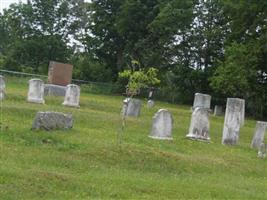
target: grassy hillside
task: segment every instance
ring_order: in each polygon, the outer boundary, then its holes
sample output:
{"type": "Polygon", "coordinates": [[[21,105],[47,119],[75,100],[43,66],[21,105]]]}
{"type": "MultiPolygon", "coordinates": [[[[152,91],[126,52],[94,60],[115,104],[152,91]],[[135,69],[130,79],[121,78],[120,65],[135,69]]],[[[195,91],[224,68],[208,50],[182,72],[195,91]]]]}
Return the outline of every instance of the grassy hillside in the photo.
{"type": "Polygon", "coordinates": [[[2,119],[4,128],[0,135],[0,199],[129,199],[267,199],[267,159],[257,159],[257,152],[249,148],[255,126],[255,121],[247,120],[240,134],[240,144],[234,147],[221,145],[221,139],[223,124],[223,117],[210,117],[211,126],[210,133],[212,143],[203,143],[185,139],[188,130],[191,112],[188,107],[157,102],[155,108],[147,109],[144,101],[140,117],[127,119],[127,126],[121,146],[117,144],[117,133],[120,127],[120,118],[119,114],[123,97],[117,96],[105,96],[82,93],[80,101],[81,107],[80,109],[62,107],[63,98],[46,98],[46,105],[41,105],[26,103],[27,87],[27,82],[19,82],[15,79],[7,79],[7,97],[2,106],[2,119]],[[58,111],[66,113],[73,113],[75,122],[72,130],[47,132],[43,131],[31,131],[31,124],[37,111],[58,111]],[[161,141],[153,140],[148,137],[153,115],[160,108],[166,108],[172,112],[174,120],[173,141],[161,141]]]}

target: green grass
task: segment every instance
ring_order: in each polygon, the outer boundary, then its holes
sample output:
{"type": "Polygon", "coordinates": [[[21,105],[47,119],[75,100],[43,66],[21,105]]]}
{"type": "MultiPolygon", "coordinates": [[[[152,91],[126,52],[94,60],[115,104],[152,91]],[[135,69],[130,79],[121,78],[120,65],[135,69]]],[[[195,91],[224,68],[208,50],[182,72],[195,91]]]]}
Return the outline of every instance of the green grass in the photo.
{"type": "Polygon", "coordinates": [[[155,107],[149,110],[143,102],[140,118],[128,118],[122,144],[117,145],[117,133],[120,127],[120,118],[119,114],[123,97],[98,95],[82,93],[80,101],[81,107],[80,109],[62,107],[63,98],[46,98],[46,105],[41,105],[26,103],[27,87],[26,81],[19,83],[13,78],[7,80],[7,97],[2,106],[2,118],[4,130],[0,133],[0,199],[267,199],[267,159],[257,159],[257,152],[249,148],[255,126],[255,121],[247,120],[240,134],[240,141],[238,146],[227,146],[221,145],[221,139],[223,124],[223,117],[210,117],[211,126],[210,133],[212,143],[205,143],[184,139],[189,127],[190,115],[189,107],[157,102],[155,107]],[[74,126],[72,130],[47,132],[43,131],[31,131],[31,125],[37,111],[57,111],[74,114],[74,126]],[[174,120],[173,141],[163,141],[153,140],[148,137],[154,113],[161,108],[166,108],[172,112],[174,120]]]}

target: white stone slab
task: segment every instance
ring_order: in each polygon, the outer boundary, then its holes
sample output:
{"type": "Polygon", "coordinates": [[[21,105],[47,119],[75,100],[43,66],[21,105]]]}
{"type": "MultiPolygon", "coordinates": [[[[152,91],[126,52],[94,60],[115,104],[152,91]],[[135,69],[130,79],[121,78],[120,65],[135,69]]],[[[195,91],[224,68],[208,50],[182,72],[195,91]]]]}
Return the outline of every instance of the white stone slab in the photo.
{"type": "Polygon", "coordinates": [[[29,80],[29,87],[27,101],[32,103],[36,103],[43,104],[45,103],[44,98],[44,84],[42,80],[40,79],[33,79],[29,80]]]}
{"type": "Polygon", "coordinates": [[[198,93],[196,93],[194,98],[193,109],[194,109],[198,107],[209,109],[210,109],[211,100],[211,96],[206,94],[198,93]]]}
{"type": "Polygon", "coordinates": [[[257,121],[256,127],[253,139],[251,143],[251,148],[258,149],[263,142],[264,142],[264,138],[267,126],[267,122],[259,121],[257,121]]]}
{"type": "Polygon", "coordinates": [[[129,116],[138,117],[140,115],[141,107],[141,100],[132,98],[133,99],[127,98],[123,101],[123,105],[122,112],[125,116],[129,116]]]}
{"type": "Polygon", "coordinates": [[[64,101],[63,104],[63,105],[73,107],[81,107],[79,106],[80,94],[80,87],[77,85],[73,84],[69,84],[68,86],[67,84],[67,88],[64,101]]]}
{"type": "Polygon", "coordinates": [[[172,140],[172,133],[173,119],[171,114],[168,110],[164,109],[161,109],[154,115],[153,119],[151,132],[149,137],[153,138],[154,139],[168,140],[172,140]]]}
{"type": "Polygon", "coordinates": [[[240,128],[243,126],[245,118],[245,100],[237,98],[228,98],[227,101],[225,116],[223,134],[222,140],[222,144],[231,145],[235,145],[239,142],[240,128]]]}
{"type": "Polygon", "coordinates": [[[5,89],[6,87],[4,78],[1,74],[0,76],[0,101],[4,100],[5,96],[5,89]]]}
{"type": "Polygon", "coordinates": [[[191,117],[191,121],[190,125],[189,132],[186,136],[188,138],[198,140],[210,141],[209,130],[209,110],[205,108],[198,107],[194,109],[194,110],[191,117]]]}

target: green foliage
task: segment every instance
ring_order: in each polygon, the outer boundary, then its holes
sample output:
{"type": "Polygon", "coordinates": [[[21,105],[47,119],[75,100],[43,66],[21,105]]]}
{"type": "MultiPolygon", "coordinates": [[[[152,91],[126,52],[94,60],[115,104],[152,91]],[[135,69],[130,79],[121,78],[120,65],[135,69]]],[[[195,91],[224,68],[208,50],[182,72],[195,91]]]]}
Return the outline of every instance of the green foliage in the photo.
{"type": "Polygon", "coordinates": [[[257,51],[257,47],[248,47],[244,45],[235,43],[226,49],[225,58],[225,62],[221,63],[221,65],[216,70],[214,75],[211,79],[211,84],[215,91],[222,93],[224,95],[229,95],[235,97],[240,97],[245,98],[250,90],[250,81],[253,81],[256,85],[257,81],[256,79],[257,77],[257,56],[256,58],[257,51]]]}
{"type": "MultiPolygon", "coordinates": [[[[148,70],[141,69],[133,71],[129,70],[124,70],[124,71],[119,73],[119,78],[121,79],[128,80],[127,86],[127,90],[129,94],[137,95],[140,91],[140,89],[154,86],[158,85],[160,82],[161,81],[157,78],[158,74],[158,70],[154,68],[150,67],[152,68],[148,68],[148,70]]],[[[140,64],[136,61],[132,61],[133,64],[140,64]]]]}
{"type": "Polygon", "coordinates": [[[72,51],[68,46],[68,27],[71,22],[71,17],[69,9],[69,3],[63,0],[55,1],[34,0],[29,4],[24,4],[20,3],[11,5],[10,9],[4,11],[3,15],[0,19],[0,31],[4,32],[3,36],[11,43],[6,44],[0,39],[0,52],[1,50],[1,45],[4,46],[3,54],[7,57],[4,66],[7,70],[8,69],[21,71],[24,65],[32,68],[35,73],[42,73],[47,71],[48,64],[50,60],[54,60],[62,62],[67,62],[72,52],[72,51]]]}
{"type": "Polygon", "coordinates": [[[111,82],[112,80],[112,76],[111,69],[106,67],[104,63],[100,63],[89,55],[85,53],[83,54],[80,53],[75,55],[70,59],[70,62],[74,65],[73,78],[78,79],[90,81],[105,82],[111,82]]]}

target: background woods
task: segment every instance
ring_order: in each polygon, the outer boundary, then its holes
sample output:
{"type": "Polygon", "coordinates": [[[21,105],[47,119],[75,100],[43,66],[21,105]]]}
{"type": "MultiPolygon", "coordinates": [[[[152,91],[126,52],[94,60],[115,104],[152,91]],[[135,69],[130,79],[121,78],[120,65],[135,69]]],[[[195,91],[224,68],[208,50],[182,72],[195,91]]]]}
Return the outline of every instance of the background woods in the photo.
{"type": "Polygon", "coordinates": [[[129,69],[133,60],[139,61],[141,69],[153,67],[159,71],[161,83],[160,88],[161,92],[168,95],[168,100],[181,103],[191,103],[195,92],[210,93],[215,103],[223,104],[226,97],[238,97],[246,99],[248,112],[259,117],[267,117],[267,33],[267,4],[265,0],[250,1],[182,0],[94,0],[87,2],[80,0],[32,0],[25,4],[14,4],[0,15],[0,69],[46,74],[49,60],[73,63],[74,67],[74,78],[93,81],[108,82],[118,82],[118,72],[129,69]]]}

